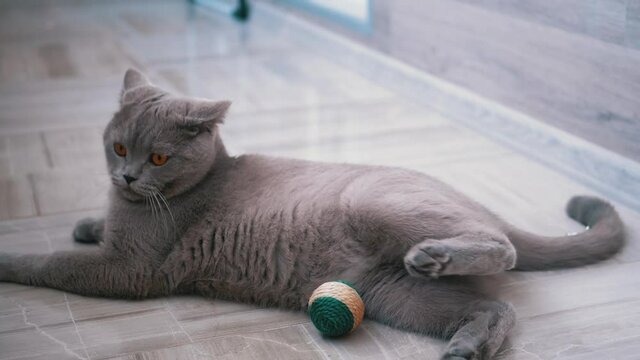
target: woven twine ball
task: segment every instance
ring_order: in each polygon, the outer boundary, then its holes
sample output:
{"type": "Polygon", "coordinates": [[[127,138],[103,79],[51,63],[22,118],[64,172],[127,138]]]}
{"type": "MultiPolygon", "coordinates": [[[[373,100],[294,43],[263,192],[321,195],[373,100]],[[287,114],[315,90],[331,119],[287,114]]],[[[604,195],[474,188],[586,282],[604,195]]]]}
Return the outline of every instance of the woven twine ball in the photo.
{"type": "Polygon", "coordinates": [[[324,336],[335,337],[344,335],[356,329],[362,321],[365,309],[363,302],[356,290],[346,282],[338,281],[334,281],[324,283],[314,290],[309,300],[309,306],[308,310],[313,324],[324,336]]]}

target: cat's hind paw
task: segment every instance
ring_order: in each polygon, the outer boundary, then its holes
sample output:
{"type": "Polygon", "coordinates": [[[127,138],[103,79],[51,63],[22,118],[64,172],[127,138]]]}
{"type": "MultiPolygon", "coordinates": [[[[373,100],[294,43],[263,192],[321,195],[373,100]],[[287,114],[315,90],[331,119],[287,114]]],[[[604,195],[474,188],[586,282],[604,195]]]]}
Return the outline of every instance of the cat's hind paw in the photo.
{"type": "Polygon", "coordinates": [[[408,251],[404,258],[405,267],[409,274],[416,277],[425,277],[436,278],[441,275],[451,259],[445,247],[432,244],[427,244],[423,242],[415,245],[408,251]]]}

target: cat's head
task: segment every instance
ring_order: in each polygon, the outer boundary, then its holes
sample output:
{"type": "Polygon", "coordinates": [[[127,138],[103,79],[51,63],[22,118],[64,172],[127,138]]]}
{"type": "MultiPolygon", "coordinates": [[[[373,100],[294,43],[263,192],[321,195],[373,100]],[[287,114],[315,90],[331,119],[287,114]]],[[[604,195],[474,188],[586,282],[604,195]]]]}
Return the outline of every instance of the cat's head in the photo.
{"type": "Polygon", "coordinates": [[[117,192],[129,200],[138,201],[159,192],[167,198],[183,193],[202,180],[205,175],[211,170],[218,155],[223,149],[219,141],[217,124],[221,123],[230,104],[228,101],[214,101],[176,97],[154,86],[138,71],[129,68],[125,75],[123,88],[120,100],[120,108],[106,127],[103,138],[109,173],[117,192]]]}

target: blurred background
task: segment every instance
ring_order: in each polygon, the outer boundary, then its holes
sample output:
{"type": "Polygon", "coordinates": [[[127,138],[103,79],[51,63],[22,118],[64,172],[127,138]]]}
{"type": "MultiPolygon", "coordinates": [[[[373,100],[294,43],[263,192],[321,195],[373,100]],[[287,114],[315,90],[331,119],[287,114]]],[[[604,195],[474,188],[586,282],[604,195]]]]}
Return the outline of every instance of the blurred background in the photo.
{"type": "MultiPolygon", "coordinates": [[[[258,153],[314,160],[404,166],[436,176],[482,203],[512,223],[535,233],[556,235],[582,229],[564,215],[564,204],[573,194],[593,194],[613,201],[627,225],[628,245],[615,259],[586,268],[539,273],[508,273],[498,279],[505,299],[515,303],[520,323],[499,355],[500,359],[632,359],[640,349],[640,279],[632,275],[640,269],[640,0],[393,0],[195,0],[108,1],[104,0],[0,0],[0,251],[45,252],[81,248],[69,238],[74,224],[80,218],[100,215],[106,204],[109,185],[102,145],[102,130],[116,110],[124,71],[132,66],[146,73],[153,83],[179,94],[234,102],[221,134],[231,154],[258,153]]],[[[336,341],[320,338],[305,315],[192,297],[133,302],[85,298],[61,292],[2,283],[0,287],[0,359],[196,359],[212,357],[218,359],[355,359],[437,358],[443,342],[368,322],[350,337],[336,341]]]]}

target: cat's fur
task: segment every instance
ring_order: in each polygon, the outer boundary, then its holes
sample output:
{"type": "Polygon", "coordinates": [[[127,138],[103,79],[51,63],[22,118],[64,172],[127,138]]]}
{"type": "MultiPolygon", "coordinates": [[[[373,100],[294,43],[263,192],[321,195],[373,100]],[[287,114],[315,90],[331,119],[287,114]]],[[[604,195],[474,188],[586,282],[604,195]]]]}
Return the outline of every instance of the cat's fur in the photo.
{"type": "Polygon", "coordinates": [[[624,244],[623,224],[611,205],[594,197],[574,197],[566,207],[570,217],[591,228],[575,236],[548,238],[525,233],[505,223],[482,206],[427,175],[398,168],[318,163],[253,155],[228,157],[217,130],[230,103],[177,98],[151,85],[142,74],[130,69],[126,74],[120,109],[104,131],[104,143],[113,185],[106,220],[80,222],[74,233],[77,240],[102,243],[92,251],[59,252],[48,255],[16,255],[0,253],[0,280],[56,288],[84,295],[131,298],[143,298],[181,293],[195,293],[271,306],[303,309],[312,290],[325,281],[340,279],[352,282],[364,299],[368,317],[392,326],[451,339],[442,358],[450,359],[490,359],[516,320],[512,306],[490,297],[477,286],[477,277],[460,275],[489,275],[512,269],[543,269],[591,263],[614,254],[624,244]],[[148,156],[153,152],[171,155],[164,166],[152,166],[148,156]],[[114,152],[114,141],[124,144],[130,152],[123,159],[114,152]],[[129,186],[122,176],[137,178],[129,186]]]}

